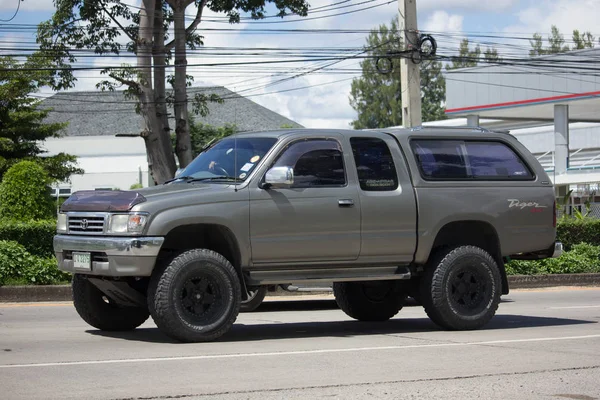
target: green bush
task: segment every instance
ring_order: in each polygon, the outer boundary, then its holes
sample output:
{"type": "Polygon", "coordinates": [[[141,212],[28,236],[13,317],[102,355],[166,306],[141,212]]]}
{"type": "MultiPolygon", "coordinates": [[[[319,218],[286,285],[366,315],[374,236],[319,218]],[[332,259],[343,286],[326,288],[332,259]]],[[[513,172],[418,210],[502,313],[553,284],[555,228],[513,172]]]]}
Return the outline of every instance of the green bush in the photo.
{"type": "Polygon", "coordinates": [[[0,219],[9,219],[23,221],[52,218],[53,213],[53,205],[48,186],[50,182],[47,172],[38,163],[31,161],[22,161],[12,166],[4,175],[0,187],[0,219]]]}
{"type": "Polygon", "coordinates": [[[15,241],[24,246],[27,251],[33,255],[46,258],[53,256],[53,237],[56,233],[56,221],[52,220],[21,222],[4,220],[0,222],[0,240],[15,241]]]}
{"type": "Polygon", "coordinates": [[[26,266],[32,261],[32,257],[22,245],[14,241],[10,241],[0,240],[0,285],[4,284],[7,279],[12,278],[20,278],[26,266]]]}
{"type": "Polygon", "coordinates": [[[586,243],[580,243],[572,246],[572,250],[564,252],[560,258],[551,258],[533,261],[517,260],[513,260],[506,264],[506,271],[508,275],[527,275],[550,274],[583,273],[600,273],[600,247],[586,243]]]}
{"type": "Polygon", "coordinates": [[[0,285],[11,284],[35,284],[39,285],[54,284],[68,282],[71,278],[70,274],[60,271],[57,266],[57,261],[54,257],[50,258],[37,257],[31,254],[20,244],[14,241],[10,241],[0,240],[0,285]]]}
{"type": "Polygon", "coordinates": [[[563,243],[566,250],[571,250],[573,246],[579,243],[588,243],[594,245],[600,246],[600,219],[594,219],[590,218],[582,220],[571,218],[561,219],[557,226],[557,240],[563,243]]]}

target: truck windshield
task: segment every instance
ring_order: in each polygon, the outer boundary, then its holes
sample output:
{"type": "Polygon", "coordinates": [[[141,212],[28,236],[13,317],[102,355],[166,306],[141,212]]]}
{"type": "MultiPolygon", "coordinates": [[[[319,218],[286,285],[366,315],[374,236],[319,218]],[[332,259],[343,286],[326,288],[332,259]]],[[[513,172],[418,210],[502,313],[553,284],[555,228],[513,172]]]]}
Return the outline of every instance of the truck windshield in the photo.
{"type": "Polygon", "coordinates": [[[225,138],[201,153],[182,171],[177,175],[182,178],[174,178],[175,181],[179,179],[187,181],[202,180],[218,181],[219,179],[228,180],[244,181],[258,164],[275,143],[278,140],[274,138],[250,138],[246,137],[238,139],[230,138],[225,138]]]}

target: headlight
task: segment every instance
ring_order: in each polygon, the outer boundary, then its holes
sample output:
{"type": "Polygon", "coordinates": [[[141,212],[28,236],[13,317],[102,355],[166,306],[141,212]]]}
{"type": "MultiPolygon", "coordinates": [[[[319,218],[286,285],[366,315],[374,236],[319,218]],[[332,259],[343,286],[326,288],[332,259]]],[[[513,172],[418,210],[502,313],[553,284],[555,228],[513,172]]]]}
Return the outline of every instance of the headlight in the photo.
{"type": "Polygon", "coordinates": [[[66,233],[67,231],[67,215],[63,213],[59,213],[57,217],[57,232],[60,233],[66,233]]]}
{"type": "Polygon", "coordinates": [[[142,233],[148,218],[147,214],[134,213],[136,214],[114,214],[110,216],[109,226],[107,233],[111,234],[133,234],[142,233]]]}

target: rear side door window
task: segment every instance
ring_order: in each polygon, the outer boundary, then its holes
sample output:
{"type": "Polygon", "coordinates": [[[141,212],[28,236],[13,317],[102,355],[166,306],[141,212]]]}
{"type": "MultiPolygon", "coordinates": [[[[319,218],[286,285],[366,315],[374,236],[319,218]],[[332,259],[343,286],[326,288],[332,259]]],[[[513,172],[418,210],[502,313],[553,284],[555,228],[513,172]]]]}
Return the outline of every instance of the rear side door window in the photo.
{"type": "Polygon", "coordinates": [[[337,141],[316,139],[297,142],[293,143],[286,149],[275,163],[274,167],[283,166],[292,167],[294,171],[294,181],[293,188],[326,187],[338,187],[346,185],[346,177],[341,146],[337,141]]]}
{"type": "Polygon", "coordinates": [[[364,191],[392,191],[397,189],[398,185],[398,179],[394,162],[389,148],[383,140],[376,138],[360,138],[356,137],[350,139],[351,146],[357,170],[360,187],[364,191]]]}

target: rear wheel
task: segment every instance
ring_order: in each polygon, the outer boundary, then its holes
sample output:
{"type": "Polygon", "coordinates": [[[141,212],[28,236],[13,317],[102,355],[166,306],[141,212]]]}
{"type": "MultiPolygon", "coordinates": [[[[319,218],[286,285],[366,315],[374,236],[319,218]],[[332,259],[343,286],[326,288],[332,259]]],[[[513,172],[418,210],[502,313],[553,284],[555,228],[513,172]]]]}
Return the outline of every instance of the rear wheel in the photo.
{"type": "Polygon", "coordinates": [[[453,330],[468,330],[477,329],[485,325],[494,316],[500,302],[501,290],[501,278],[497,264],[491,255],[482,249],[474,246],[462,246],[444,250],[433,257],[421,281],[421,300],[426,311],[431,320],[442,328],[453,330]]]}
{"type": "Polygon", "coordinates": [[[361,321],[384,321],[389,319],[396,315],[403,305],[406,295],[399,290],[399,286],[396,281],[371,281],[367,282],[337,282],[333,284],[333,290],[336,301],[338,305],[348,316],[361,321]]]}
{"type": "Polygon", "coordinates": [[[145,322],[149,318],[149,313],[146,308],[138,307],[128,307],[119,305],[105,295],[84,276],[77,274],[73,276],[72,287],[74,306],[79,315],[90,325],[98,329],[108,331],[122,331],[133,330],[145,322]]]}
{"type": "Polygon", "coordinates": [[[224,334],[231,328],[239,313],[241,293],[240,284],[236,271],[229,261],[219,254],[213,251],[204,249],[195,249],[183,253],[170,262],[162,274],[155,278],[156,288],[149,292],[153,293],[148,299],[153,319],[159,328],[168,335],[178,340],[186,342],[198,342],[215,340],[224,334]]]}
{"type": "Polygon", "coordinates": [[[267,293],[268,287],[263,285],[264,286],[250,287],[248,289],[248,299],[241,302],[241,306],[240,311],[243,312],[250,312],[256,310],[262,303],[267,293]]]}

